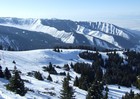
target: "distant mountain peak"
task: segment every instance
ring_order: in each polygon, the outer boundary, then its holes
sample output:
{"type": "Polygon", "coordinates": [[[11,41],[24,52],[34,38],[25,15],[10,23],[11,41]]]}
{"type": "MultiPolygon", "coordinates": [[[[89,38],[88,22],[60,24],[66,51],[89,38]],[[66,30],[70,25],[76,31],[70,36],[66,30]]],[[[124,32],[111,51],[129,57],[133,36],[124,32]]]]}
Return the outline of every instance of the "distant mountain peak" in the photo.
{"type": "MultiPolygon", "coordinates": [[[[104,48],[134,48],[139,45],[139,36],[131,31],[120,27],[113,24],[108,23],[104,22],[94,22],[76,21],[57,19],[45,19],[27,18],[10,18],[6,17],[8,18],[0,18],[0,25],[6,27],[10,29],[9,31],[5,29],[3,32],[9,33],[8,35],[4,34],[10,38],[8,39],[14,40],[16,39],[9,37],[10,30],[12,32],[13,32],[12,28],[16,32],[11,34],[17,36],[16,28],[18,30],[31,32],[38,35],[48,35],[52,37],[53,39],[60,40],[60,46],[62,42],[65,46],[65,44],[80,45],[89,45],[104,48]]],[[[23,39],[28,39],[31,44],[35,42],[34,41],[33,39],[35,39],[32,33],[32,37],[28,38],[28,37],[23,39]]],[[[40,44],[36,47],[28,48],[30,49],[41,48],[40,44]]],[[[18,36],[23,38],[25,36],[21,36],[23,33],[18,32],[18,36]]],[[[48,41],[46,36],[46,41],[43,42],[50,42],[48,41]]],[[[38,38],[38,40],[41,40],[43,38],[38,38]]],[[[3,33],[1,31],[0,34],[3,35],[3,33]]],[[[37,41],[40,42],[41,44],[41,41],[37,41]]],[[[27,40],[23,41],[26,42],[26,41],[27,40]]],[[[18,47],[20,45],[19,43],[18,47]]]]}

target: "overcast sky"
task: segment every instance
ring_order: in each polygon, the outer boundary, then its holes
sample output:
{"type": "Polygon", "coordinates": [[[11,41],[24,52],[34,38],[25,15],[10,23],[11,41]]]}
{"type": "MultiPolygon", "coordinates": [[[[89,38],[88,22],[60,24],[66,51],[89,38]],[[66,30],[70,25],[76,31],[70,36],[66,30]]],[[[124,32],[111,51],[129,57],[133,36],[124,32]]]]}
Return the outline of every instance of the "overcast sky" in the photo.
{"type": "Polygon", "coordinates": [[[0,17],[12,17],[31,18],[48,18],[69,19],[79,21],[102,21],[110,23],[113,23],[120,26],[135,29],[140,29],[140,0],[0,0],[0,17]]]}

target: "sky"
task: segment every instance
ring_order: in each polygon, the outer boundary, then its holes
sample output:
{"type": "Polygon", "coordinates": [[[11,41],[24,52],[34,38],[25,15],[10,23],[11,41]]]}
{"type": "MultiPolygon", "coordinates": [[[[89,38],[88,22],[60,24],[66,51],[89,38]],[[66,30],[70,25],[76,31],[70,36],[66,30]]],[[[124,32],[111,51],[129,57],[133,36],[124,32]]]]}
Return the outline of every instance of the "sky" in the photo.
{"type": "Polygon", "coordinates": [[[49,18],[47,19],[53,18],[64,19],[68,19],[76,21],[101,21],[115,24],[123,27],[135,29],[140,29],[140,0],[0,0],[0,17],[11,17],[30,18],[49,18]]]}

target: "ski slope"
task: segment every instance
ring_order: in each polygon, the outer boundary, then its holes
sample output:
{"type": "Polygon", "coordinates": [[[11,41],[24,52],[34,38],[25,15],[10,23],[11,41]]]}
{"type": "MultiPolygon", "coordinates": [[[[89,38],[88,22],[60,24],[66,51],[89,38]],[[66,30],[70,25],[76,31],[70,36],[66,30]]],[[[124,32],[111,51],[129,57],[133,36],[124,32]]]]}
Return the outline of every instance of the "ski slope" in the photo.
{"type": "MultiPolygon", "coordinates": [[[[4,85],[8,83],[8,81],[4,79],[0,78],[0,99],[51,99],[59,99],[60,93],[61,88],[62,90],[62,81],[64,77],[65,76],[55,75],[50,74],[54,82],[51,82],[45,79],[44,81],[40,81],[31,76],[28,76],[27,74],[28,72],[37,71],[41,72],[44,78],[47,78],[48,74],[48,72],[44,72],[42,68],[43,66],[47,66],[49,63],[50,62],[54,65],[58,66],[63,67],[64,64],[70,64],[71,62],[75,63],[76,62],[84,62],[92,64],[91,63],[93,62],[86,60],[82,59],[77,55],[83,50],[76,50],[78,49],[70,50],[66,50],[62,49],[62,52],[58,53],[59,52],[55,52],[51,49],[47,49],[43,50],[38,50],[14,52],[6,51],[1,51],[0,49],[0,63],[2,67],[3,71],[7,66],[10,70],[13,70],[15,64],[13,64],[13,59],[16,63],[16,65],[17,69],[21,71],[21,78],[28,81],[29,82],[25,82],[25,86],[33,91],[28,91],[26,95],[24,96],[23,97],[10,91],[7,91],[4,85]],[[53,96],[50,94],[53,93],[53,96]]],[[[138,89],[132,88],[128,88],[121,86],[121,88],[119,90],[117,85],[108,85],[109,89],[110,89],[109,93],[109,97],[112,99],[120,99],[125,93],[130,91],[131,89],[136,93],[140,93],[140,92],[138,89]]],[[[76,99],[85,99],[86,97],[87,92],[76,87],[75,88],[74,86],[76,99]]],[[[69,73],[72,78],[72,79],[70,82],[71,85],[73,85],[73,82],[76,76],[78,76],[79,78],[80,75],[76,73],[71,69],[69,73]]],[[[100,52],[102,56],[104,59],[108,57],[107,56],[106,53],[102,52],[100,52]]],[[[54,68],[56,69],[58,73],[66,71],[64,69],[54,68]]],[[[117,52],[121,55],[122,55],[121,52],[117,52]]]]}

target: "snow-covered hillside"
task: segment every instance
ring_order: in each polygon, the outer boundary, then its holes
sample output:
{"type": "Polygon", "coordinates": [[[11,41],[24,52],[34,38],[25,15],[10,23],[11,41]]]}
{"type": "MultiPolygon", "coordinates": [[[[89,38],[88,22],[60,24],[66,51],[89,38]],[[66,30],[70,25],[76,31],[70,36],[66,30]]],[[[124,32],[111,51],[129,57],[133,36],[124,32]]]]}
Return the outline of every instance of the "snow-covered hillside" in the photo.
{"type": "MultiPolygon", "coordinates": [[[[26,18],[28,19],[20,18],[0,18],[0,26],[9,27],[14,27],[15,36],[18,30],[15,29],[19,29],[21,30],[35,32],[40,33],[40,32],[50,36],[54,38],[55,39],[60,39],[61,43],[57,45],[62,45],[60,44],[62,43],[66,44],[81,45],[90,45],[102,48],[135,48],[138,44],[139,46],[139,42],[137,42],[139,39],[139,35],[130,30],[121,28],[121,27],[109,23],[101,22],[80,22],[68,20],[50,19],[40,19],[26,18]]],[[[37,39],[32,37],[33,38],[30,38],[31,43],[33,43],[35,42],[31,39],[37,39]]],[[[27,48],[30,49],[35,49],[35,47],[31,48],[27,48]]],[[[12,40],[14,40],[12,36],[8,38],[12,38],[12,40]]],[[[43,46],[39,46],[41,44],[38,44],[39,47],[40,48],[43,46]]],[[[6,36],[7,30],[5,30],[5,31],[6,32],[5,34],[6,36]]],[[[2,40],[0,40],[3,42],[6,42],[2,40]]],[[[12,32],[12,29],[9,30],[12,32]]],[[[3,32],[3,31],[0,31],[0,33],[3,32]]],[[[16,44],[14,42],[14,45],[16,45],[16,44]]],[[[54,42],[57,43],[57,42],[58,41],[54,42]]],[[[21,45],[19,44],[17,46],[21,45]]],[[[4,35],[3,33],[2,36],[4,35]]],[[[48,36],[43,36],[46,37],[48,36]]]]}
{"type": "MultiPolygon", "coordinates": [[[[45,79],[44,81],[40,81],[31,76],[28,76],[27,73],[30,72],[34,71],[38,71],[42,73],[44,78],[45,78],[48,76],[48,72],[44,72],[42,67],[45,66],[46,66],[50,63],[48,62],[52,62],[53,64],[54,65],[62,67],[65,65],[63,64],[70,64],[71,62],[75,63],[76,62],[85,62],[91,64],[91,61],[88,61],[80,58],[78,55],[82,50],[76,50],[78,49],[72,50],[64,50],[64,48],[62,53],[55,52],[51,49],[46,49],[48,50],[41,50],[25,51],[17,52],[1,51],[0,49],[0,63],[2,67],[2,69],[6,69],[4,68],[7,67],[11,70],[13,70],[14,67],[13,60],[17,63],[16,64],[17,69],[21,71],[21,78],[24,79],[28,80],[28,82],[25,82],[25,86],[34,91],[28,91],[26,95],[23,97],[22,97],[17,94],[12,93],[14,92],[7,91],[4,85],[8,83],[8,81],[4,79],[1,78],[0,81],[0,99],[44,99],[48,99],[50,98],[55,99],[59,99],[60,93],[61,88],[62,90],[62,81],[65,76],[55,75],[50,74],[54,82],[51,82],[45,79]],[[52,92],[54,96],[50,96],[52,92]]],[[[121,86],[119,90],[117,85],[109,85],[109,97],[112,99],[120,99],[126,92],[130,92],[131,89],[136,93],[140,93],[140,91],[134,88],[130,88],[123,87],[121,86]]],[[[85,99],[87,92],[76,87],[75,88],[74,86],[76,99],[85,99]]],[[[72,80],[70,82],[71,85],[73,85],[73,81],[75,77],[76,76],[80,76],[80,75],[76,73],[71,69],[70,70],[70,76],[72,76],[72,80]]],[[[104,59],[108,57],[107,56],[106,53],[102,52],[100,52],[102,56],[104,59]]],[[[64,69],[54,68],[56,69],[58,73],[66,71],[64,69]]],[[[122,52],[118,52],[119,54],[120,55],[124,57],[122,54],[122,52]]]]}
{"type": "Polygon", "coordinates": [[[21,19],[17,21],[15,21],[16,19],[15,20],[11,18],[9,19],[10,18],[6,18],[4,21],[7,23],[1,23],[0,25],[12,27],[14,27],[27,30],[32,31],[34,31],[46,33],[56,38],[60,38],[64,43],[72,43],[70,44],[74,43],[74,38],[73,33],[68,33],[63,30],[64,31],[60,31],[53,27],[43,25],[41,22],[41,19],[21,19]]]}

